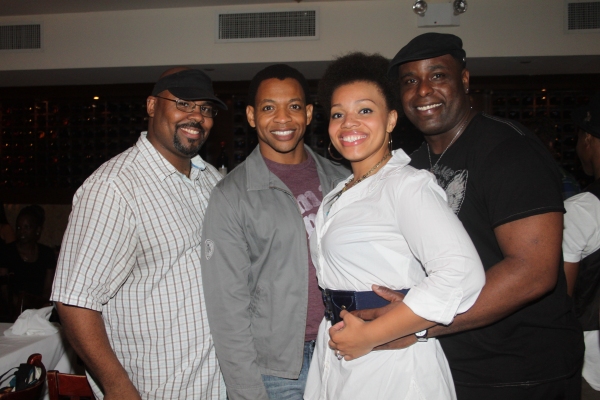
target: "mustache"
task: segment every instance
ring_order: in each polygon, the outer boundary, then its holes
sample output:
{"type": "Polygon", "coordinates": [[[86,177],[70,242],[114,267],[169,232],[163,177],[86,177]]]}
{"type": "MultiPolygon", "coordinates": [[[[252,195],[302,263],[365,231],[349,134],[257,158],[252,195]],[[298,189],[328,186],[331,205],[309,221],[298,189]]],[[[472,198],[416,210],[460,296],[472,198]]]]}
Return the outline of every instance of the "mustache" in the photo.
{"type": "Polygon", "coordinates": [[[185,128],[193,128],[198,129],[201,134],[204,135],[206,130],[203,127],[200,123],[196,122],[188,122],[186,123],[178,124],[176,125],[176,129],[185,128]]]}

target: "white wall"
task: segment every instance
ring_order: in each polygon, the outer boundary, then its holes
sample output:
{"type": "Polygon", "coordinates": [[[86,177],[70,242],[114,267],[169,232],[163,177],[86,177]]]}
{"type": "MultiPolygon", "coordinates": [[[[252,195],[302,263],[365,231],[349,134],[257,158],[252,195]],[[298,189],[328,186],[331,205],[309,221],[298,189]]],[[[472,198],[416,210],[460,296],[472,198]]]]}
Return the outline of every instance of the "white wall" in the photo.
{"type": "MultiPolygon", "coordinates": [[[[411,38],[428,30],[416,26],[417,17],[411,10],[412,0],[373,0],[367,1],[332,2],[290,4],[287,9],[316,6],[321,10],[320,39],[311,41],[266,42],[214,44],[214,14],[216,10],[255,11],[271,11],[273,6],[231,7],[207,7],[44,15],[0,18],[0,25],[35,23],[43,23],[43,51],[4,52],[0,53],[0,71],[141,66],[223,64],[238,63],[323,61],[352,50],[375,52],[391,57],[411,38]]],[[[564,0],[469,0],[469,10],[461,16],[461,27],[427,29],[457,34],[462,38],[469,57],[498,57],[596,55],[600,54],[600,33],[565,34],[563,28],[564,0]]],[[[444,0],[429,0],[430,4],[444,0]]]]}

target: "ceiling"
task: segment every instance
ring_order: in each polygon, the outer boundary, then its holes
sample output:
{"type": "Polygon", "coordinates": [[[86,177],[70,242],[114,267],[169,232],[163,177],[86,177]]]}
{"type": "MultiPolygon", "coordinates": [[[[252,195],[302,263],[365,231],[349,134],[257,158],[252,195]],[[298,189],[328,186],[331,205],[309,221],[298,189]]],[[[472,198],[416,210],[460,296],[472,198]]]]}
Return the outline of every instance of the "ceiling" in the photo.
{"type": "MultiPolygon", "coordinates": [[[[347,0],[167,0],[4,0],[0,0],[0,16],[91,12],[141,9],[258,4],[286,4],[299,2],[310,3],[329,1],[349,1],[347,0]]],[[[154,82],[159,75],[172,65],[165,66],[77,69],[3,71],[0,75],[0,87],[101,84],[154,82]]],[[[580,74],[599,73],[600,55],[589,56],[476,58],[468,58],[468,66],[472,76],[540,75],[559,74],[580,74]]],[[[195,65],[189,67],[204,69],[214,81],[249,80],[257,72],[269,64],[257,64],[195,65]]],[[[309,62],[289,63],[306,75],[308,79],[319,79],[329,62],[309,62]]]]}
{"type": "Polygon", "coordinates": [[[45,14],[79,13],[88,12],[151,9],[192,7],[238,5],[267,4],[311,3],[330,1],[349,1],[347,0],[167,0],[169,1],[161,0],[0,0],[0,16],[11,16],[45,14]]]}

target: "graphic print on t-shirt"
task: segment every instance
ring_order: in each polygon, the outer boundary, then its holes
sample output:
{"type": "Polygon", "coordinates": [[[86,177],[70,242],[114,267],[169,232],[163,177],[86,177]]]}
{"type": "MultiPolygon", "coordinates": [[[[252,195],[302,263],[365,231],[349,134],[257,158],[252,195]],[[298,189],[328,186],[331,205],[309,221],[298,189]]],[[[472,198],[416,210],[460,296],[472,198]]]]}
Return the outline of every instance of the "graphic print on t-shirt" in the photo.
{"type": "MultiPolygon", "coordinates": [[[[297,202],[301,212],[303,216],[303,219],[308,237],[310,237],[315,229],[315,225],[316,213],[321,203],[321,199],[310,190],[302,194],[297,197],[297,202]]],[[[321,187],[319,184],[319,191],[321,191],[321,187]]]]}
{"type": "Polygon", "coordinates": [[[439,186],[443,188],[447,195],[449,205],[456,215],[460,212],[461,207],[465,197],[468,175],[468,170],[461,170],[455,171],[448,167],[443,165],[436,165],[432,171],[436,177],[439,186]]]}

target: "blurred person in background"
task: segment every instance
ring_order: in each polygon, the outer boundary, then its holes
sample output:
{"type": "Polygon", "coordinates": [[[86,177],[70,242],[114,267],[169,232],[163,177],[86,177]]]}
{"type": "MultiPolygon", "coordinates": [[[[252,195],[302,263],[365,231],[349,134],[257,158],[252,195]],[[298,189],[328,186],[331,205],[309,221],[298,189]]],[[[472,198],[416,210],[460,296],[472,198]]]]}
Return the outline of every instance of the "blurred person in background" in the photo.
{"type": "Polygon", "coordinates": [[[586,400],[600,399],[600,338],[599,334],[600,278],[600,95],[596,95],[589,104],[576,110],[572,117],[579,129],[576,151],[586,174],[594,177],[594,182],[585,188],[584,192],[574,196],[565,201],[565,209],[563,243],[564,266],[569,294],[573,296],[576,314],[584,330],[585,350],[583,370],[582,398],[586,400]]]}
{"type": "Polygon", "coordinates": [[[48,301],[56,264],[56,260],[54,252],[51,248],[38,242],[40,238],[45,219],[45,211],[40,205],[31,205],[23,208],[19,213],[16,220],[16,241],[6,245],[2,259],[3,273],[13,274],[11,279],[13,294],[16,300],[21,292],[39,298],[38,304],[48,301]]]}

